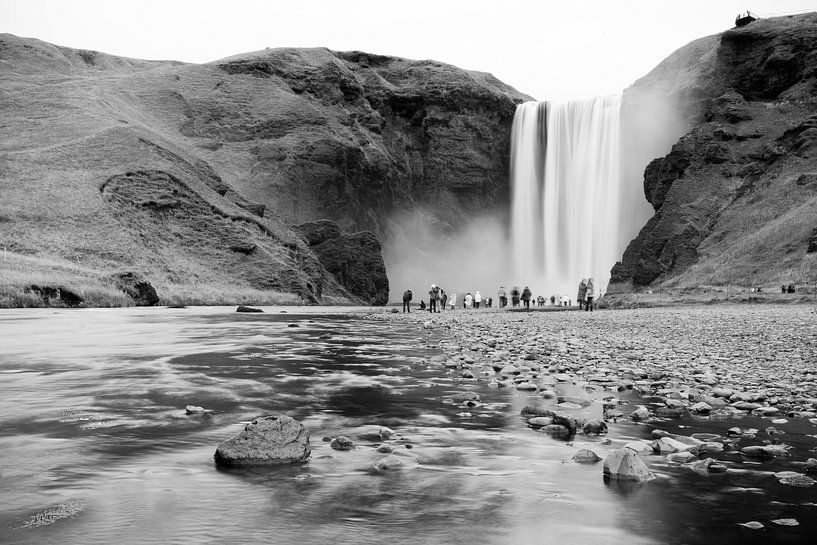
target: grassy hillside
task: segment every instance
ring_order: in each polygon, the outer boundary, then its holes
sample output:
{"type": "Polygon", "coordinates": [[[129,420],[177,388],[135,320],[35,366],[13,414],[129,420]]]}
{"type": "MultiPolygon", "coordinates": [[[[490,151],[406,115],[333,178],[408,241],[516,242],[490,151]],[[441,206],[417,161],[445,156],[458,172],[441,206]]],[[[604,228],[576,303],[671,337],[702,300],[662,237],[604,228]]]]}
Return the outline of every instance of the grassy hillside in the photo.
{"type": "MultiPolygon", "coordinates": [[[[96,304],[121,304],[116,291],[102,303],[90,293],[104,292],[113,272],[136,271],[156,286],[163,302],[294,301],[311,303],[375,301],[385,295],[353,296],[327,269],[291,225],[328,218],[351,230],[372,229],[379,233],[383,218],[394,209],[409,207],[425,198],[444,207],[453,199],[485,199],[507,190],[507,137],[515,102],[525,98],[489,75],[464,71],[438,63],[316,49],[264,50],[202,65],[134,60],[56,46],[35,40],[0,34],[0,247],[10,255],[0,272],[0,305],[13,305],[35,281],[70,284],[96,304]],[[33,264],[30,276],[23,269],[23,263],[33,264]]],[[[375,239],[373,258],[382,262],[375,239]]],[[[343,278],[348,285],[361,286],[356,279],[343,278]]]]}

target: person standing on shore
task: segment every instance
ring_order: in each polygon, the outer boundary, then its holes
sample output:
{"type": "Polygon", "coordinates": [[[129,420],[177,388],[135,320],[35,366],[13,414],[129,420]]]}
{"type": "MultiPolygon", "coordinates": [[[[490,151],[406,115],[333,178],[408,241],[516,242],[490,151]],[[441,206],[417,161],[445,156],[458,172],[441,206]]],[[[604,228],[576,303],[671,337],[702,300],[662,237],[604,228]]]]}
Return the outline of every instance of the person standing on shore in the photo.
{"type": "Polygon", "coordinates": [[[586,288],[585,307],[585,311],[592,311],[593,304],[593,300],[595,295],[594,282],[593,278],[589,278],[587,282],[586,288]]]}
{"type": "Polygon", "coordinates": [[[453,311],[456,307],[457,294],[456,293],[452,293],[450,297],[448,299],[448,303],[450,306],[450,310],[452,310],[453,311]]]}
{"type": "Polygon", "coordinates": [[[532,293],[528,286],[525,286],[522,292],[521,297],[521,298],[526,309],[529,310],[530,308],[530,302],[532,295],[532,293]]]}
{"type": "Polygon", "coordinates": [[[508,305],[507,304],[507,300],[506,291],[504,286],[500,286],[500,287],[498,291],[499,309],[503,308],[508,305]]]}
{"type": "Polygon", "coordinates": [[[470,292],[466,294],[464,301],[464,308],[470,309],[472,306],[473,302],[473,298],[470,292]]]}
{"type": "Polygon", "coordinates": [[[578,288],[577,301],[579,306],[579,310],[582,310],[586,296],[587,290],[587,279],[582,279],[580,283],[578,288]]]}
{"type": "Polygon", "coordinates": [[[412,291],[409,289],[404,292],[403,297],[403,312],[406,313],[406,312],[410,313],[410,303],[412,299],[412,291]]]}
{"type": "Polygon", "coordinates": [[[440,289],[440,311],[445,310],[448,297],[448,295],[441,287],[440,289]]]}
{"type": "Polygon", "coordinates": [[[475,309],[479,309],[480,307],[480,303],[482,302],[482,298],[480,293],[478,289],[475,293],[474,298],[474,303],[475,309]]]}
{"type": "Polygon", "coordinates": [[[432,284],[429,293],[429,312],[433,313],[437,311],[437,300],[439,296],[439,291],[438,287],[434,284],[432,284]]]}
{"type": "Polygon", "coordinates": [[[520,296],[520,292],[518,287],[514,286],[511,291],[511,295],[512,307],[518,307],[519,305],[520,296]]]}

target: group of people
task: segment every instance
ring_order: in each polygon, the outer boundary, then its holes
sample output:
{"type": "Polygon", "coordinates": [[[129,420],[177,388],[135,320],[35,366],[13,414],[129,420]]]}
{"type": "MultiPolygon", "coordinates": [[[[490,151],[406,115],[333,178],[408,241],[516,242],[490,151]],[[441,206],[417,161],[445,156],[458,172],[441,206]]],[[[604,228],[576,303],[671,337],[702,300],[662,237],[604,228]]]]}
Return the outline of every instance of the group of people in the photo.
{"type": "MultiPolygon", "coordinates": [[[[446,309],[453,310],[457,308],[458,298],[456,293],[449,294],[441,287],[435,284],[431,284],[428,294],[428,305],[421,299],[419,309],[437,313],[446,309]]],[[[498,295],[499,308],[504,308],[508,306],[510,294],[510,302],[513,308],[522,306],[529,310],[533,295],[528,285],[521,290],[515,286],[508,292],[504,286],[499,286],[498,295]]],[[[593,278],[581,279],[578,290],[577,299],[579,310],[592,311],[596,292],[593,278]]],[[[484,299],[478,289],[473,295],[469,292],[464,295],[461,300],[462,308],[468,309],[472,308],[479,309],[482,304],[486,308],[491,308],[493,301],[491,297],[484,299]]],[[[410,312],[411,303],[413,299],[413,292],[409,289],[403,293],[403,312],[410,312]]],[[[540,295],[534,300],[538,306],[545,306],[547,299],[540,295]]],[[[571,306],[573,302],[562,296],[558,298],[560,305],[571,306]]],[[[556,305],[557,301],[556,295],[551,295],[550,299],[551,305],[556,305]]]]}
{"type": "MultiPolygon", "coordinates": [[[[453,310],[457,307],[458,297],[456,293],[448,294],[442,287],[432,284],[428,293],[428,305],[421,299],[419,305],[420,310],[427,310],[430,312],[440,312],[446,309],[453,310]]],[[[489,297],[485,300],[478,289],[474,294],[466,293],[462,298],[462,307],[467,309],[472,308],[479,309],[482,304],[486,308],[492,308],[493,299],[489,297]]],[[[410,312],[411,301],[413,300],[413,292],[409,289],[403,293],[403,312],[410,312]]]]}
{"type": "Polygon", "coordinates": [[[582,279],[578,288],[577,301],[579,306],[579,310],[592,311],[593,309],[593,303],[596,293],[593,277],[586,279],[582,279]]]}

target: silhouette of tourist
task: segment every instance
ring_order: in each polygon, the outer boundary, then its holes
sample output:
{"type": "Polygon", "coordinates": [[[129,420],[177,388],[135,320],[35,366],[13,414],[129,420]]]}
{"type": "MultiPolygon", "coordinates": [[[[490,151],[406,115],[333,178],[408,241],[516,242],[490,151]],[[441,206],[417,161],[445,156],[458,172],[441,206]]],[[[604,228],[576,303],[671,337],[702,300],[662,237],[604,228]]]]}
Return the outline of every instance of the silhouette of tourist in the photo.
{"type": "Polygon", "coordinates": [[[594,282],[593,278],[589,278],[587,284],[586,290],[585,307],[585,311],[593,311],[593,301],[595,294],[594,282]]]}
{"type": "Polygon", "coordinates": [[[412,299],[412,291],[409,289],[404,292],[403,297],[403,311],[404,313],[409,312],[410,314],[410,303],[412,299]]]}
{"type": "Polygon", "coordinates": [[[556,296],[552,294],[550,298],[551,304],[551,305],[555,305],[556,300],[556,296]]]}
{"type": "Polygon", "coordinates": [[[584,302],[586,297],[587,287],[587,279],[582,279],[579,285],[578,290],[577,299],[579,310],[582,310],[584,302]]]}
{"type": "Polygon", "coordinates": [[[508,305],[507,304],[507,300],[506,291],[504,286],[500,286],[498,292],[499,308],[503,308],[508,305]]]}
{"type": "Polygon", "coordinates": [[[426,304],[422,299],[420,302],[419,309],[421,310],[425,310],[426,308],[426,304]]]}
{"type": "Polygon", "coordinates": [[[468,292],[465,297],[464,302],[464,307],[469,309],[472,308],[473,302],[473,298],[472,293],[468,292]]]}
{"type": "Polygon", "coordinates": [[[532,295],[532,293],[528,286],[525,286],[522,292],[521,297],[521,298],[526,309],[530,310],[530,302],[532,295]]]}
{"type": "Polygon", "coordinates": [[[454,310],[456,305],[457,295],[456,293],[452,293],[448,299],[448,303],[450,306],[450,310],[454,310]]]}
{"type": "Polygon", "coordinates": [[[479,309],[482,301],[482,298],[480,293],[478,289],[475,293],[474,298],[474,307],[475,309],[479,309]]]}
{"type": "Polygon", "coordinates": [[[520,292],[518,287],[514,286],[511,291],[511,295],[512,307],[518,307],[519,305],[520,296],[520,292]]]}
{"type": "Polygon", "coordinates": [[[439,297],[439,288],[434,284],[432,284],[428,294],[429,294],[429,312],[433,313],[437,311],[437,301],[439,297]]]}
{"type": "Polygon", "coordinates": [[[440,309],[441,311],[445,309],[448,297],[448,295],[441,287],[440,290],[440,309]]]}

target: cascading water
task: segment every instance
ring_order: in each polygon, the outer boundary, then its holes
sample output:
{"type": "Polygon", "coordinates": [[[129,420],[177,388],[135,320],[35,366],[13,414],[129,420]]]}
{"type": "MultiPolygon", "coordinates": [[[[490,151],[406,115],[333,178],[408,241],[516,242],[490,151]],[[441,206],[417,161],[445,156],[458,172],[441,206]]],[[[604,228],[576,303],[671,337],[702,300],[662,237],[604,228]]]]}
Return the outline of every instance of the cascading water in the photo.
{"type": "Polygon", "coordinates": [[[610,269],[620,257],[627,241],[621,234],[631,235],[631,229],[622,229],[623,214],[621,203],[622,185],[620,146],[620,120],[621,98],[616,96],[564,102],[530,102],[518,106],[513,123],[511,166],[512,190],[512,248],[515,279],[520,284],[529,285],[535,294],[563,294],[574,299],[580,279],[593,277],[597,291],[605,292],[610,276],[610,269]]]}

